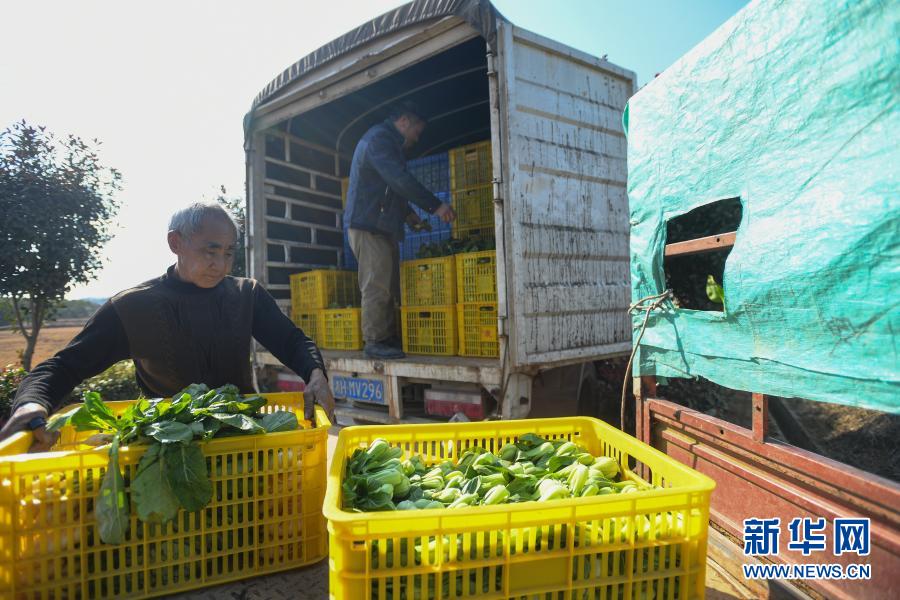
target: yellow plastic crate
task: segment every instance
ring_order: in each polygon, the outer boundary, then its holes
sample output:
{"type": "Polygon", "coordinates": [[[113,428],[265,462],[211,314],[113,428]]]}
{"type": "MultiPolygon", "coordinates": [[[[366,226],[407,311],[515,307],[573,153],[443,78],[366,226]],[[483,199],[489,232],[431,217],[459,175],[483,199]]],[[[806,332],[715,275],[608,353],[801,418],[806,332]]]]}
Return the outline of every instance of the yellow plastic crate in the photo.
{"type": "MultiPolygon", "coordinates": [[[[669,598],[692,599],[704,596],[709,503],[714,481],[597,419],[586,417],[463,423],[351,427],[341,430],[330,467],[324,513],[328,520],[330,561],[330,591],[333,598],[385,600],[392,598],[669,598]],[[629,494],[453,509],[356,513],[341,510],[341,488],[346,462],[353,451],[380,437],[431,464],[458,457],[463,450],[474,445],[496,453],[502,445],[529,431],[550,439],[568,439],[586,447],[593,454],[614,457],[624,469],[635,459],[650,469],[649,482],[662,488],[629,494]]],[[[627,478],[640,479],[634,472],[625,471],[627,478]]]]}
{"type": "Polygon", "coordinates": [[[401,307],[401,313],[403,350],[408,353],[452,356],[456,355],[457,345],[456,310],[454,306],[434,307],[401,307]]]}
{"type": "Polygon", "coordinates": [[[484,228],[493,229],[494,222],[493,187],[489,184],[452,192],[452,205],[458,217],[453,221],[452,229],[454,233],[454,237],[458,237],[457,232],[461,230],[476,228],[484,228]]]}
{"type": "Polygon", "coordinates": [[[363,348],[361,325],[361,309],[357,308],[331,309],[321,311],[323,332],[321,347],[326,349],[349,350],[358,350],[363,348]]]}
{"type": "Polygon", "coordinates": [[[451,192],[457,190],[482,184],[490,184],[492,180],[492,159],[491,142],[490,140],[456,148],[449,151],[451,192]]]}
{"type": "Polygon", "coordinates": [[[296,326],[300,328],[304,333],[318,345],[321,345],[325,329],[323,319],[324,315],[322,310],[313,310],[306,312],[292,310],[292,320],[296,326]]]}
{"type": "Polygon", "coordinates": [[[292,310],[306,312],[316,309],[322,309],[336,306],[343,308],[351,306],[359,306],[361,301],[356,271],[320,269],[290,275],[292,310]]]}
{"type": "MultiPolygon", "coordinates": [[[[91,433],[77,433],[70,426],[63,429],[54,453],[26,454],[33,434],[20,432],[0,445],[0,598],[117,599],[160,596],[289,569],[317,562],[326,556],[326,529],[322,512],[327,466],[327,432],[330,424],[323,410],[316,406],[317,427],[289,432],[219,438],[202,444],[214,493],[211,503],[194,514],[181,510],[176,519],[164,526],[144,524],[132,515],[126,541],[118,546],[100,543],[93,512],[95,499],[108,462],[108,451],[78,444],[91,433]]],[[[302,393],[264,394],[270,403],[266,410],[294,410],[305,427],[302,393]]],[[[146,446],[121,448],[119,458],[127,488],[146,446]]],[[[118,414],[133,402],[124,401],[108,403],[118,414]]]]}
{"type": "Polygon", "coordinates": [[[497,325],[497,303],[462,303],[457,305],[458,341],[458,352],[460,356],[483,357],[499,357],[499,349],[497,325]]]}
{"type": "Polygon", "coordinates": [[[484,303],[497,301],[496,258],[496,251],[491,250],[479,252],[456,254],[457,294],[457,298],[460,303],[466,303],[479,302],[484,303]]]}
{"type": "Polygon", "coordinates": [[[457,287],[455,266],[456,262],[454,256],[442,257],[401,262],[401,304],[405,306],[442,306],[455,304],[457,287]]]}

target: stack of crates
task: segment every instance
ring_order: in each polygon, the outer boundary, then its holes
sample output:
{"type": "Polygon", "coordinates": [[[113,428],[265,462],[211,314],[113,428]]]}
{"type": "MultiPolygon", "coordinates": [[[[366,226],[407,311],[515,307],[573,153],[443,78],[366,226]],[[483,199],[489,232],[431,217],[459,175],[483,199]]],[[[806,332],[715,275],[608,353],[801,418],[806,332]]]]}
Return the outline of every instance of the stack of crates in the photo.
{"type": "Polygon", "coordinates": [[[481,239],[494,236],[494,220],[491,143],[489,140],[453,149],[449,152],[450,180],[453,207],[457,214],[457,218],[453,224],[453,237],[459,239],[481,239]]]}
{"type": "Polygon", "coordinates": [[[322,348],[340,350],[362,350],[360,295],[356,272],[322,269],[291,275],[292,320],[299,327],[322,348]]]}
{"type": "Polygon", "coordinates": [[[499,357],[499,349],[497,323],[496,251],[488,251],[456,254],[457,298],[458,350],[459,356],[482,357],[499,357]]]}
{"type": "Polygon", "coordinates": [[[401,262],[401,322],[403,349],[407,353],[451,356],[455,355],[457,350],[456,301],[457,286],[454,256],[442,257],[401,262]]]}

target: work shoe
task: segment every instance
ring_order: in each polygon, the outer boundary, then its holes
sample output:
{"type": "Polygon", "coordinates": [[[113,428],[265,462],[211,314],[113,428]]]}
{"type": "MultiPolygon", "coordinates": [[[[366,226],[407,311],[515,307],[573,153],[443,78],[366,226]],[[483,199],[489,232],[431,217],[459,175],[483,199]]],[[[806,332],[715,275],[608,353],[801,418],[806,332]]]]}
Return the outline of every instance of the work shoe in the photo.
{"type": "Polygon", "coordinates": [[[401,349],[387,345],[384,343],[373,342],[375,343],[366,343],[364,349],[364,355],[367,357],[377,359],[398,359],[405,358],[405,354],[401,349]]]}

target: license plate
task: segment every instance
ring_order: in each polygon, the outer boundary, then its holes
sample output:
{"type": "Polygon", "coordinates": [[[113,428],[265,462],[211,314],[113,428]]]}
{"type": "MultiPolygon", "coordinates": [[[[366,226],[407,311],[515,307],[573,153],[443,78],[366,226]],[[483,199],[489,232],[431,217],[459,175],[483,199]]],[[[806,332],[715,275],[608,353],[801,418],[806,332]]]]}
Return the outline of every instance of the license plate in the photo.
{"type": "Polygon", "coordinates": [[[384,393],[384,385],[382,381],[375,379],[358,378],[336,375],[331,378],[333,393],[335,397],[355,401],[383,404],[385,404],[384,393]]]}

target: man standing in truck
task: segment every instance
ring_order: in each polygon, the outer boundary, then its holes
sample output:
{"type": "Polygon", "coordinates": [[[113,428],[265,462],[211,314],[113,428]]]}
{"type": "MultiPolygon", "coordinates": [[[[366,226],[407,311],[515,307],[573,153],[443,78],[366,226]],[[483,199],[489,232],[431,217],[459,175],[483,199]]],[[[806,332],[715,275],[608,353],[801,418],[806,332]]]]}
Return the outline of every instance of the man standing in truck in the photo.
{"type": "Polygon", "coordinates": [[[442,202],[407,171],[404,150],[416,144],[427,123],[414,104],[405,102],[394,107],[386,120],[373,126],[363,135],[355,149],[351,165],[344,220],[347,225],[351,249],[358,262],[358,278],[362,300],[362,328],[365,356],[378,359],[396,359],[405,357],[397,335],[396,308],[399,303],[399,244],[404,238],[404,223],[417,224],[420,220],[410,206],[410,202],[450,223],[456,216],[449,204],[442,202]]]}

